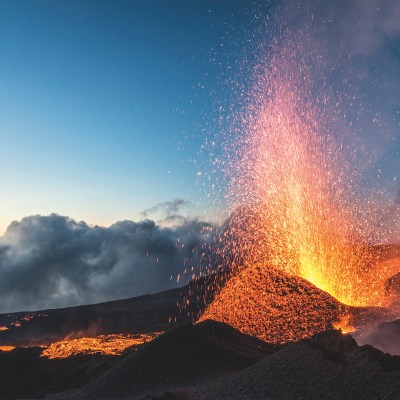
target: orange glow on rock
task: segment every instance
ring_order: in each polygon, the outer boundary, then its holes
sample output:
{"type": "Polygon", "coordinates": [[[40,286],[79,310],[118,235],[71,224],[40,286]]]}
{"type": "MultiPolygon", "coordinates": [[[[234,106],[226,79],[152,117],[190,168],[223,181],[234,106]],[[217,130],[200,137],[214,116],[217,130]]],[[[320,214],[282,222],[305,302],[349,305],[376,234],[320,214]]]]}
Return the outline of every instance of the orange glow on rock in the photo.
{"type": "Polygon", "coordinates": [[[15,349],[15,347],[13,346],[3,345],[5,346],[0,346],[0,351],[7,352],[11,351],[15,349]]]}
{"type": "Polygon", "coordinates": [[[211,319],[226,323],[234,327],[243,333],[255,336],[270,343],[287,343],[310,337],[314,334],[330,328],[333,321],[337,321],[345,307],[327,293],[320,290],[302,278],[296,277],[274,268],[260,265],[241,269],[237,274],[229,279],[216,296],[214,300],[207,308],[199,320],[211,319]]]}
{"type": "Polygon", "coordinates": [[[399,263],[385,267],[379,264],[379,256],[370,244],[385,244],[384,227],[376,221],[380,211],[376,199],[380,194],[376,188],[369,189],[363,185],[364,158],[363,143],[354,136],[334,104],[334,95],[327,89],[318,92],[311,77],[312,71],[301,41],[288,42],[275,47],[266,66],[257,66],[258,77],[251,93],[249,103],[241,116],[237,134],[230,133],[223,169],[229,179],[228,204],[232,214],[227,235],[226,254],[234,254],[233,265],[253,266],[257,264],[272,267],[307,280],[345,304],[353,306],[387,306],[392,300],[385,288],[386,280],[400,270],[399,263]]]}
{"type": "Polygon", "coordinates": [[[92,338],[86,337],[74,339],[67,339],[53,343],[42,352],[42,356],[52,359],[59,358],[65,358],[82,354],[100,354],[112,356],[116,356],[121,354],[128,348],[136,348],[141,345],[152,340],[160,334],[158,331],[154,333],[140,334],[118,334],[102,335],[92,338]]]}
{"type": "Polygon", "coordinates": [[[355,327],[351,325],[351,316],[350,314],[346,314],[341,317],[339,321],[333,323],[333,327],[334,329],[342,331],[342,333],[346,334],[347,333],[353,333],[357,331],[355,327]]]}

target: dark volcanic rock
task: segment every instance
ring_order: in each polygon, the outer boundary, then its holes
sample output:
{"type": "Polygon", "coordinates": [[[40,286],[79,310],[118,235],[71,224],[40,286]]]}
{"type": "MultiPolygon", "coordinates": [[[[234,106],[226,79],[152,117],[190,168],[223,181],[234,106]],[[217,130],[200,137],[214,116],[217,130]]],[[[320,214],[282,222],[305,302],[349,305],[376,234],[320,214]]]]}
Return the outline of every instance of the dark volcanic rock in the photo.
{"type": "Polygon", "coordinates": [[[383,399],[392,400],[400,398],[400,358],[390,356],[368,346],[358,347],[355,341],[348,335],[343,335],[337,331],[328,331],[316,335],[308,340],[304,340],[286,347],[240,373],[192,393],[192,398],[198,400],[250,399],[325,400],[329,399],[336,400],[372,400],[383,399]]]}
{"type": "MultiPolygon", "coordinates": [[[[123,360],[89,385],[76,392],[57,397],[57,399],[69,398],[86,399],[136,397],[152,393],[159,396],[154,398],[167,399],[169,395],[165,391],[193,385],[204,385],[216,379],[238,372],[255,363],[277,350],[274,346],[265,343],[255,338],[245,335],[226,325],[213,321],[206,321],[196,325],[188,324],[172,330],[157,338],[123,360]]],[[[171,396],[184,396],[181,394],[171,394],[171,396]]]]}
{"type": "Polygon", "coordinates": [[[240,334],[231,328],[215,322],[208,321],[194,326],[187,325],[171,331],[160,337],[103,374],[100,378],[78,391],[67,393],[50,399],[115,399],[119,398],[141,400],[270,400],[394,400],[400,398],[400,357],[393,357],[370,346],[358,346],[352,337],[336,331],[326,331],[279,349],[240,334]]]}
{"type": "Polygon", "coordinates": [[[57,392],[71,388],[78,387],[90,381],[110,367],[117,361],[118,357],[114,357],[98,355],[83,355],[62,359],[57,359],[51,360],[45,357],[41,357],[42,349],[37,347],[30,348],[17,348],[9,352],[0,352],[0,399],[33,398],[31,397],[40,398],[48,393],[57,392]]]}
{"type": "Polygon", "coordinates": [[[177,324],[192,321],[193,317],[205,306],[198,303],[197,298],[192,298],[187,294],[188,290],[194,292],[193,285],[200,285],[202,281],[200,280],[185,287],[147,295],[134,298],[83,306],[46,310],[35,312],[23,312],[0,315],[0,326],[8,327],[7,331],[0,329],[0,345],[46,345],[65,338],[90,337],[106,334],[121,333],[143,333],[164,331],[177,324]],[[183,313],[178,306],[186,298],[190,298],[189,307],[188,305],[183,313]]]}

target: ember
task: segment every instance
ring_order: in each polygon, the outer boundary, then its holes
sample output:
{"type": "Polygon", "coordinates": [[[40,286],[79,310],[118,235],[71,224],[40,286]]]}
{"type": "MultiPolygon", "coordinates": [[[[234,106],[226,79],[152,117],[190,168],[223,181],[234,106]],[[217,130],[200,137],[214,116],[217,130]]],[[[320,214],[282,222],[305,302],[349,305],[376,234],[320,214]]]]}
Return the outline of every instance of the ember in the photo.
{"type": "Polygon", "coordinates": [[[254,70],[253,86],[241,111],[230,116],[231,126],[226,134],[223,146],[224,154],[218,162],[227,180],[225,198],[230,216],[220,237],[222,282],[219,287],[207,287],[208,291],[216,294],[199,320],[212,319],[226,323],[241,331],[272,343],[284,343],[298,340],[333,327],[344,332],[355,332],[353,317],[363,307],[376,307],[378,315],[386,307],[394,307],[395,296],[400,293],[400,259],[384,254],[388,238],[394,234],[378,217],[382,212],[379,202],[386,194],[374,187],[363,184],[364,175],[371,157],[364,145],[362,137],[352,132],[352,120],[346,121],[347,110],[341,109],[340,95],[327,84],[320,84],[325,77],[317,74],[321,61],[306,33],[277,37],[267,52],[268,56],[254,70]]]}
{"type": "Polygon", "coordinates": [[[384,242],[383,232],[377,230],[376,215],[379,210],[375,204],[377,191],[368,192],[360,182],[364,166],[360,160],[355,160],[362,142],[352,143],[351,133],[340,118],[339,102],[335,105],[329,86],[318,92],[312,79],[313,65],[309,58],[310,49],[301,49],[307,38],[297,38],[293,42],[277,43],[269,59],[269,64],[257,67],[258,79],[252,91],[248,106],[240,117],[240,125],[234,135],[230,132],[223,169],[230,181],[227,198],[232,214],[230,222],[225,254],[234,254],[233,265],[248,267],[256,264],[279,269],[293,275],[302,277],[333,296],[344,304],[355,306],[386,306],[392,301],[385,287],[386,281],[400,270],[399,262],[390,264],[390,268],[380,268],[379,261],[369,244],[384,242]]]}

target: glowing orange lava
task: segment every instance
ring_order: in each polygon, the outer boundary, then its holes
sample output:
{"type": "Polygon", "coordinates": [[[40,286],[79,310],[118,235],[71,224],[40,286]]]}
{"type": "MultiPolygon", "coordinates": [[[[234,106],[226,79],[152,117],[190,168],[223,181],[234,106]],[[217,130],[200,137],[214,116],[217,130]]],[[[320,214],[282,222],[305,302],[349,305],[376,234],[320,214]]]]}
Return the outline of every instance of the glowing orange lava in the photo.
{"type": "Polygon", "coordinates": [[[342,331],[342,333],[353,333],[357,331],[355,327],[351,325],[351,316],[350,314],[346,314],[341,317],[339,321],[333,323],[333,328],[342,331]]]}
{"type": "Polygon", "coordinates": [[[119,334],[101,335],[96,337],[90,338],[87,337],[74,339],[68,339],[56,342],[53,343],[42,352],[42,356],[52,359],[59,358],[65,358],[82,354],[100,354],[114,356],[122,354],[127,348],[134,348],[152,340],[160,334],[158,331],[154,333],[142,334],[119,334]]]}
{"type": "Polygon", "coordinates": [[[317,288],[304,279],[286,273],[271,267],[267,268],[262,265],[256,265],[239,270],[237,274],[229,279],[217,294],[215,299],[207,308],[199,320],[211,319],[231,325],[243,333],[252,335],[270,343],[287,343],[310,337],[316,333],[332,328],[332,322],[337,320],[344,310],[344,306],[327,293],[317,288]]]}
{"type": "Polygon", "coordinates": [[[10,346],[4,345],[5,346],[0,346],[0,351],[7,352],[14,350],[15,348],[14,346],[10,346]]]}
{"type": "Polygon", "coordinates": [[[400,270],[400,262],[381,267],[377,253],[370,244],[382,243],[383,237],[381,231],[377,229],[376,214],[378,209],[374,202],[375,191],[368,192],[360,183],[363,171],[362,158],[359,153],[362,143],[354,140],[336,111],[330,104],[333,100],[330,93],[316,91],[306,53],[297,41],[277,45],[267,65],[257,69],[263,71],[254,87],[249,104],[241,120],[241,131],[228,148],[225,172],[230,178],[228,201],[232,214],[228,236],[229,248],[235,255],[234,264],[246,266],[259,265],[270,266],[304,278],[319,288],[329,293],[344,304],[356,306],[383,306],[391,302],[385,288],[386,280],[400,270]]]}

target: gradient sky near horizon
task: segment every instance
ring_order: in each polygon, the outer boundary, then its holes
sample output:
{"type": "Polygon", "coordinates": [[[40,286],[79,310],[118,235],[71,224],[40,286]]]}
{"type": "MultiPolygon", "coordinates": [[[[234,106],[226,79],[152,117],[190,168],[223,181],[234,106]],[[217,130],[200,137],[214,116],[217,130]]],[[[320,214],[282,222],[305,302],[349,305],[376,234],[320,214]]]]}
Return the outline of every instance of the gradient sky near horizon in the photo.
{"type": "Polygon", "coordinates": [[[214,240],[226,227],[211,229],[209,219],[220,223],[229,211],[229,176],[226,172],[230,154],[241,155],[240,137],[247,137],[246,111],[268,98],[268,86],[259,101],[252,90],[269,65],[275,42],[296,41],[298,49],[312,49],[301,54],[313,75],[311,103],[323,109],[324,100],[337,114],[325,121],[332,134],[343,127],[346,132],[343,152],[354,150],[354,165],[360,173],[359,179],[345,183],[372,205],[370,215],[387,234],[386,243],[400,243],[400,24],[400,4],[399,0],[171,0],[0,0],[0,272],[1,312],[85,304],[145,294],[184,284],[191,274],[182,275],[182,271],[202,266],[215,267],[214,240]]]}
{"type": "Polygon", "coordinates": [[[195,163],[206,134],[213,134],[213,121],[219,118],[218,108],[226,99],[229,90],[220,90],[227,73],[231,73],[257,46],[255,14],[262,14],[260,21],[279,4],[291,3],[290,8],[327,27],[327,42],[331,47],[333,60],[340,53],[351,56],[354,80],[365,103],[366,115],[372,120],[385,118],[386,132],[368,120],[365,125],[371,132],[371,147],[381,147],[379,159],[371,167],[373,177],[382,170],[393,184],[390,191],[397,192],[399,179],[400,123],[399,97],[400,29],[397,22],[400,8],[395,0],[339,1],[340,6],[322,1],[315,3],[319,13],[313,19],[307,13],[308,1],[265,1],[215,0],[193,1],[175,0],[117,1],[93,0],[32,0],[0,1],[0,178],[1,184],[0,235],[10,222],[31,215],[56,213],[93,224],[108,225],[118,220],[143,218],[142,211],[162,202],[183,198],[195,204],[188,213],[201,214],[208,211],[196,184],[199,163],[195,163]]]}
{"type": "Polygon", "coordinates": [[[0,178],[1,184],[0,235],[10,222],[28,215],[56,213],[94,224],[107,225],[122,219],[139,219],[141,211],[158,203],[176,198],[183,198],[196,203],[199,194],[196,185],[196,166],[193,162],[204,138],[196,133],[205,115],[212,116],[214,99],[208,94],[217,81],[221,66],[219,57],[230,58],[229,49],[224,57],[215,50],[221,45],[223,36],[232,35],[232,29],[240,31],[247,22],[241,1],[131,1],[21,0],[17,2],[0,1],[0,178]]]}

